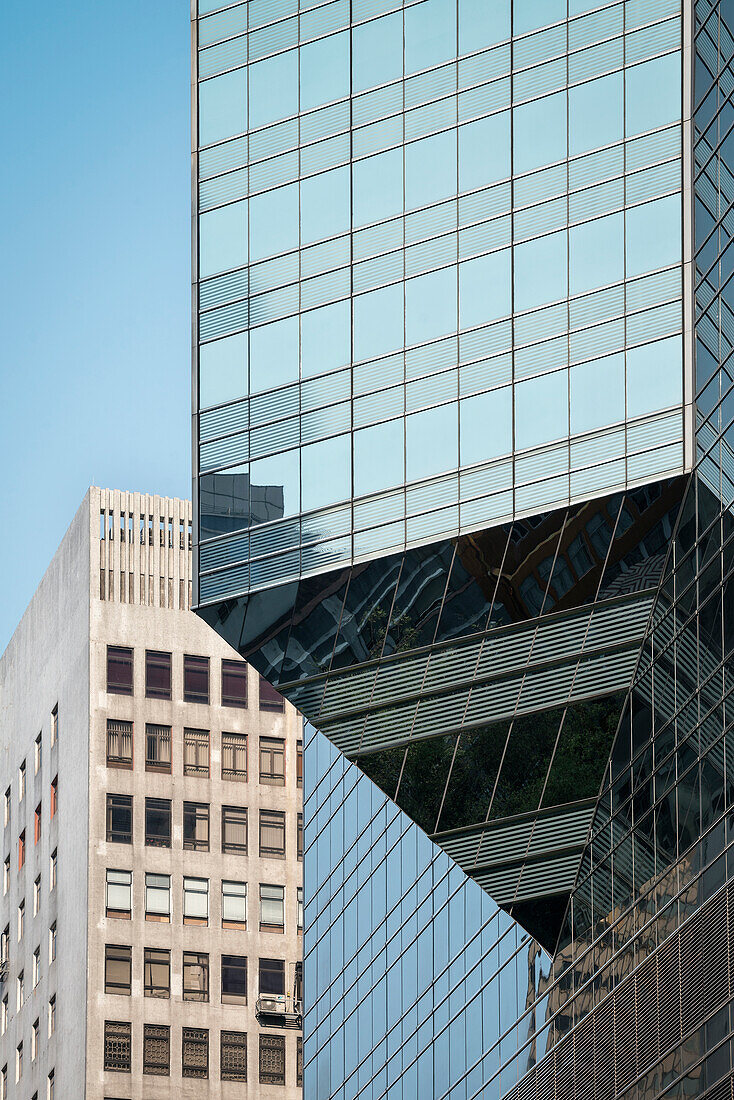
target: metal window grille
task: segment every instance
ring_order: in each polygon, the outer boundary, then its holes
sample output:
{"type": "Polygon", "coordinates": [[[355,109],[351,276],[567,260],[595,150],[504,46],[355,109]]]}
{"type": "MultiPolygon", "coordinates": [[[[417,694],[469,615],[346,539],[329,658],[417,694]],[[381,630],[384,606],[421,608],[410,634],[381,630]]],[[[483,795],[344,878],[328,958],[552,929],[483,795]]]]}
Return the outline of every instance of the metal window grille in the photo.
{"type": "Polygon", "coordinates": [[[171,726],[146,723],[146,759],[145,764],[146,770],[170,773],[171,769],[171,726]]]}
{"type": "Polygon", "coordinates": [[[131,1072],[132,1025],[128,1022],[105,1021],[104,1028],[104,1069],[121,1072],[131,1072]]]}
{"type": "Polygon", "coordinates": [[[222,1080],[247,1082],[247,1037],[246,1033],[227,1031],[221,1031],[221,1038],[220,1075],[222,1080]]]}
{"type": "Polygon", "coordinates": [[[125,767],[132,767],[133,759],[133,722],[114,719],[107,719],[107,764],[112,766],[125,767]]]}
{"type": "Polygon", "coordinates": [[[284,1036],[259,1035],[259,1078],[261,1084],[285,1085],[285,1040],[284,1036]]]}
{"type": "Polygon", "coordinates": [[[260,782],[272,785],[285,785],[285,743],[282,739],[260,738],[260,782]]]}
{"type": "Polygon", "coordinates": [[[208,1029],[182,1028],[182,1076],[186,1078],[195,1078],[206,1079],[208,1075],[208,1029]]]}
{"type": "Polygon", "coordinates": [[[170,1072],[170,1027],[162,1025],[145,1024],[144,1028],[143,1051],[143,1074],[167,1076],[170,1072]]]}

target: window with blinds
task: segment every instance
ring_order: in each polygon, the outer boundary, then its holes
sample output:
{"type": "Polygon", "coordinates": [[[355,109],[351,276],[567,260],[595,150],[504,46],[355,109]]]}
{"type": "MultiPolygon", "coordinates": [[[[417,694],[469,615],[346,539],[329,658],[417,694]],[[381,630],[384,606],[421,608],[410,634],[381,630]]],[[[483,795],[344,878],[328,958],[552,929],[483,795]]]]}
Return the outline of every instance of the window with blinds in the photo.
{"type": "Polygon", "coordinates": [[[222,732],[222,779],[244,782],[247,780],[247,735],[222,732]]]}
{"type": "Polygon", "coordinates": [[[285,813],[279,811],[261,810],[259,817],[259,839],[260,855],[278,858],[285,858],[285,813]]]}
{"type": "Polygon", "coordinates": [[[284,786],[285,782],[285,741],[282,739],[262,737],[259,744],[260,756],[260,782],[264,784],[284,786]]]}
{"type": "Polygon", "coordinates": [[[146,758],[145,763],[146,771],[153,771],[171,773],[171,726],[146,723],[146,758]]]}
{"type": "Polygon", "coordinates": [[[223,853],[247,854],[247,809],[242,807],[223,806],[222,811],[222,849],[223,853]]]}
{"type": "Polygon", "coordinates": [[[184,774],[192,776],[209,777],[210,765],[210,736],[208,730],[189,728],[184,728],[184,774]]]}
{"type": "Polygon", "coordinates": [[[107,719],[107,737],[106,760],[107,766],[130,769],[133,765],[133,722],[115,719],[107,719]]]}
{"type": "Polygon", "coordinates": [[[260,931],[283,931],[284,925],[284,887],[278,885],[260,884],[260,931]]]}

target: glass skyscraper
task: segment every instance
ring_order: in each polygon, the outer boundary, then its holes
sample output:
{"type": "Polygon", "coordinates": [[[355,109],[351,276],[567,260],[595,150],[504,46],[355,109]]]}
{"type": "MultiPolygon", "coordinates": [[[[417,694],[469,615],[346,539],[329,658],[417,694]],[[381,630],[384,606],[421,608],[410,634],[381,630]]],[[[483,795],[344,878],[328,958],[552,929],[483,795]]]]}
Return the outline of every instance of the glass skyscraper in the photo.
{"type": "Polygon", "coordinates": [[[200,0],[194,18],[195,483],[198,611],[309,718],[305,758],[304,1090],[308,1100],[731,1096],[730,990],[734,985],[734,781],[730,705],[734,383],[729,247],[734,195],[734,11],[728,3],[694,0],[255,0],[222,7],[220,0],[200,0]]]}

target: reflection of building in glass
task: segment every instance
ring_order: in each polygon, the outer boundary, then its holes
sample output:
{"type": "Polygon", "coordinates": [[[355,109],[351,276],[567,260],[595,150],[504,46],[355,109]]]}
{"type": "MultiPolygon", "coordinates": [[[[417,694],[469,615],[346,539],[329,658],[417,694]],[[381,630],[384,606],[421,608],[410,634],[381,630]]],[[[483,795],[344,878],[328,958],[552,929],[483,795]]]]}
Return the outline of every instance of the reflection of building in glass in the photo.
{"type": "Polygon", "coordinates": [[[230,7],[201,0],[197,22],[197,472],[200,495],[221,475],[247,470],[254,484],[283,485],[282,513],[215,535],[202,514],[198,546],[198,612],[298,706],[313,726],[306,753],[305,1093],[312,1098],[444,1098],[705,1095],[729,1076],[729,809],[732,805],[727,604],[732,476],[728,223],[731,197],[727,76],[734,52],[726,11],[709,1],[433,0],[230,7]]]}

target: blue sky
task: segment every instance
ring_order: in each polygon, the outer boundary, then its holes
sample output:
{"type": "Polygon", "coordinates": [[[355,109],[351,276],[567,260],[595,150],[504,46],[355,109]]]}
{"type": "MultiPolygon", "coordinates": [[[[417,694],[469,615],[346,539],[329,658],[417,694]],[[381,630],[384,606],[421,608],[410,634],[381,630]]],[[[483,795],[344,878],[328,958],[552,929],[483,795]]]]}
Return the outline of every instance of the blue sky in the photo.
{"type": "Polygon", "coordinates": [[[0,125],[2,155],[0,253],[0,652],[4,648],[89,484],[186,496],[190,494],[190,107],[190,16],[188,0],[78,0],[73,4],[4,0],[0,8],[0,79],[4,101],[0,125]]]}

